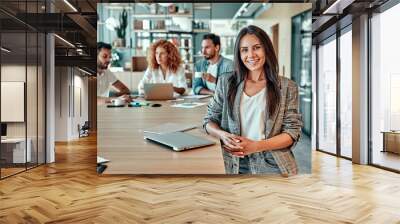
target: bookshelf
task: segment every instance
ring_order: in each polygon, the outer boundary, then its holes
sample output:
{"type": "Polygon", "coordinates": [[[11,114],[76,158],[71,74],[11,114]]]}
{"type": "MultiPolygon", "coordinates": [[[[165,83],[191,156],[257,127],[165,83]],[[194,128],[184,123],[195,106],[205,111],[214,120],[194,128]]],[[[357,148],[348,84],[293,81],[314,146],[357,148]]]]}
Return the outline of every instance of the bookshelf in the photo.
{"type": "MultiPolygon", "coordinates": [[[[145,57],[150,46],[154,42],[159,39],[166,39],[174,43],[178,49],[181,55],[186,72],[192,72],[197,58],[193,55],[200,53],[201,45],[200,37],[210,32],[210,24],[211,6],[206,11],[207,17],[196,18],[201,14],[204,14],[204,9],[196,9],[196,3],[176,3],[172,4],[148,3],[120,3],[107,5],[100,16],[105,16],[99,20],[104,21],[110,16],[116,17],[124,9],[128,11],[128,23],[126,41],[126,46],[122,47],[113,47],[118,55],[120,62],[114,64],[124,66],[125,63],[130,62],[132,57],[145,57]]],[[[104,35],[109,42],[113,41],[113,31],[103,29],[104,35]]]]}

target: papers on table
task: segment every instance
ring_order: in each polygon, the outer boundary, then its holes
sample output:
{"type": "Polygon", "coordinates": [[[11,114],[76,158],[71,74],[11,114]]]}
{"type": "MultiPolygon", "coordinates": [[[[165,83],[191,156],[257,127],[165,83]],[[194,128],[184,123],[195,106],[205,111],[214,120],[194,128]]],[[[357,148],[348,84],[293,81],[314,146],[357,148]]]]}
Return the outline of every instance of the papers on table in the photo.
{"type": "Polygon", "coordinates": [[[208,104],[207,103],[197,102],[189,102],[187,103],[182,103],[171,105],[171,107],[186,108],[193,108],[198,107],[204,105],[208,104]]]}
{"type": "Polygon", "coordinates": [[[102,157],[97,156],[97,164],[105,163],[111,161],[102,157]]]}
{"type": "Polygon", "coordinates": [[[186,99],[202,99],[207,98],[212,96],[210,95],[186,95],[188,96],[183,96],[179,98],[186,99]]]}

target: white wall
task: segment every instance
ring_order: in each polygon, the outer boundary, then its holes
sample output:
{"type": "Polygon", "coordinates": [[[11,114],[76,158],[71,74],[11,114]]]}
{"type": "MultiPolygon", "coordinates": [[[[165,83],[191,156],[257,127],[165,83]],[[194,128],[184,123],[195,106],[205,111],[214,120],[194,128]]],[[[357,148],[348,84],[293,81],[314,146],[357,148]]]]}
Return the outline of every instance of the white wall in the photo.
{"type": "Polygon", "coordinates": [[[56,124],[55,141],[68,141],[79,138],[78,124],[83,125],[84,122],[88,120],[88,78],[83,76],[83,73],[76,69],[69,67],[56,67],[56,76],[55,107],[55,116],[56,124]]]}
{"type": "MultiPolygon", "coordinates": [[[[1,68],[1,81],[11,81],[26,82],[25,78],[26,74],[26,69],[25,64],[23,65],[14,64],[11,64],[7,65],[2,65],[1,68]]],[[[12,122],[7,124],[7,136],[10,137],[25,137],[25,122],[12,122]]],[[[36,89],[35,92],[28,92],[27,95],[30,99],[31,98],[36,96],[36,89]]],[[[28,72],[34,68],[32,66],[28,66],[28,72]]],[[[28,115],[28,119],[29,123],[32,119],[29,113],[28,115]]],[[[7,108],[1,108],[1,110],[7,110],[7,108]]],[[[31,125],[27,126],[31,128],[31,125]]],[[[32,101],[27,99],[29,102],[32,101]]],[[[35,113],[35,117],[36,119],[36,115],[35,113]]],[[[28,133],[30,133],[29,131],[28,129],[28,133]]]]}
{"type": "Polygon", "coordinates": [[[76,70],[75,69],[74,81],[73,86],[74,84],[74,92],[72,92],[73,96],[71,96],[71,99],[75,99],[73,100],[74,102],[70,105],[74,105],[71,111],[72,111],[72,116],[71,125],[72,129],[70,134],[73,139],[77,138],[79,137],[78,128],[77,129],[78,124],[83,125],[85,121],[88,121],[88,78],[86,77],[80,76],[83,74],[76,70]]]}
{"type": "Polygon", "coordinates": [[[55,77],[55,141],[68,141],[68,121],[69,113],[68,109],[69,105],[68,101],[69,99],[68,91],[70,81],[69,80],[68,71],[68,67],[56,67],[55,72],[56,76],[55,77]]]}
{"type": "MultiPolygon", "coordinates": [[[[1,68],[1,81],[18,81],[25,82],[25,75],[26,73],[25,68],[26,70],[25,65],[20,65],[17,64],[13,65],[2,65],[1,68]]],[[[17,123],[12,122],[7,124],[7,136],[12,138],[13,137],[25,137],[25,126],[26,126],[24,122],[15,122],[17,123]]],[[[7,108],[1,108],[1,110],[7,110],[7,108]]]]}
{"type": "MultiPolygon", "coordinates": [[[[24,138],[25,134],[32,144],[29,146],[31,149],[32,161],[35,162],[37,157],[40,163],[44,163],[45,143],[44,136],[45,132],[44,128],[45,124],[44,109],[44,100],[45,96],[44,83],[44,75],[42,72],[42,67],[22,64],[17,64],[3,64],[1,67],[2,81],[11,81],[24,82],[26,85],[26,107],[23,105],[21,113],[26,113],[26,121],[22,122],[7,122],[7,137],[12,138],[24,138]]],[[[0,109],[9,113],[13,113],[12,109],[4,107],[0,109]]],[[[6,95],[1,97],[7,97],[6,95]]]]}
{"type": "Polygon", "coordinates": [[[280,67],[279,71],[282,76],[283,66],[285,67],[285,77],[291,77],[291,39],[292,31],[291,33],[292,24],[291,20],[293,16],[297,15],[303,12],[311,9],[312,5],[311,3],[272,3],[272,7],[258,17],[254,20],[253,24],[262,28],[267,31],[274,25],[279,23],[279,52],[278,59],[280,67]]]}

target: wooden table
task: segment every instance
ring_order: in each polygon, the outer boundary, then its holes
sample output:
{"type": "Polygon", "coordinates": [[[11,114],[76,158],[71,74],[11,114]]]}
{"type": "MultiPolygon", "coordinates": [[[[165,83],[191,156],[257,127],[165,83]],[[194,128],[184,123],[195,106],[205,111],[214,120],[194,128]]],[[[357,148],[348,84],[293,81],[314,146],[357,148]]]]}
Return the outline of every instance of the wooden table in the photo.
{"type": "MultiPolygon", "coordinates": [[[[204,131],[200,128],[189,131],[188,133],[204,137],[216,142],[215,145],[186,151],[176,152],[166,147],[144,140],[143,130],[147,128],[156,126],[166,122],[183,123],[192,123],[201,126],[207,107],[206,105],[190,109],[171,107],[171,102],[155,102],[162,104],[162,107],[137,107],[107,108],[106,105],[98,105],[98,123],[97,142],[98,156],[111,160],[107,164],[107,168],[103,174],[225,174],[224,163],[219,141],[211,136],[206,135],[204,131]]],[[[205,103],[209,100],[205,98],[205,103]]]]}
{"type": "Polygon", "coordinates": [[[400,131],[384,131],[380,133],[383,133],[383,151],[381,152],[390,152],[398,154],[400,154],[400,131]]]}

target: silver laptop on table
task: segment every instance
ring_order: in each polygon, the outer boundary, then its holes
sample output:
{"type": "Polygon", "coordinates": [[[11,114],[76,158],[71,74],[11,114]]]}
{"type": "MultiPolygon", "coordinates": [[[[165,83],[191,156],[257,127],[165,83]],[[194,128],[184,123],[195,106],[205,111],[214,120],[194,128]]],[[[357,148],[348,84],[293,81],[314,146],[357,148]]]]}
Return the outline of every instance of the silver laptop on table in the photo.
{"type": "Polygon", "coordinates": [[[168,122],[157,126],[144,129],[143,132],[146,133],[150,133],[163,134],[173,132],[181,132],[196,128],[197,126],[197,125],[185,123],[178,123],[168,122]]]}
{"type": "Polygon", "coordinates": [[[144,98],[147,100],[169,100],[174,99],[173,94],[174,92],[172,83],[145,83],[143,87],[144,87],[144,98]]]}
{"type": "Polygon", "coordinates": [[[167,146],[171,148],[175,151],[181,151],[189,149],[197,148],[212,145],[216,143],[197,136],[192,135],[182,132],[172,132],[170,133],[159,134],[153,133],[144,133],[144,138],[151,141],[167,146]]]}

